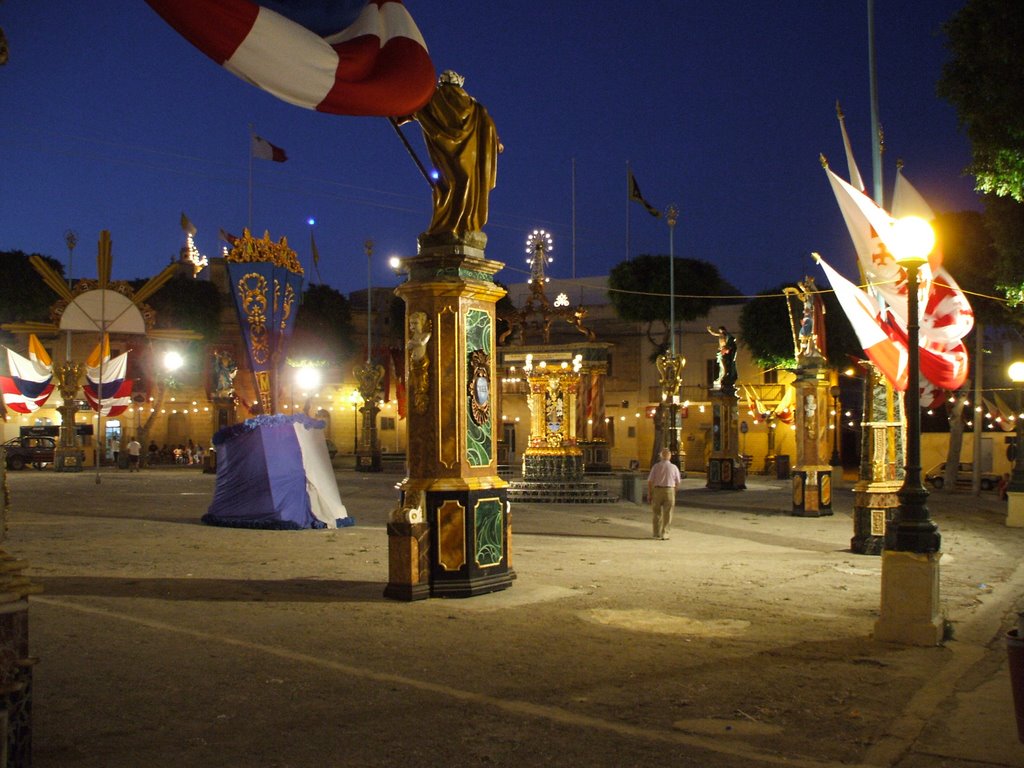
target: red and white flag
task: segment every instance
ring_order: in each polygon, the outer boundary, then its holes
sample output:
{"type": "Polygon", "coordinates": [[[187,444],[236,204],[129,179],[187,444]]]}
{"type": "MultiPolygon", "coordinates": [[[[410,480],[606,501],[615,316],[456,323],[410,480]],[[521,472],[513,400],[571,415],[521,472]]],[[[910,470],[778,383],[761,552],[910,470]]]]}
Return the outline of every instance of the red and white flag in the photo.
{"type": "Polygon", "coordinates": [[[855,332],[865,353],[898,391],[905,391],[908,383],[908,357],[906,346],[897,344],[882,327],[879,307],[867,293],[838,273],[815,253],[816,260],[822,268],[855,332]]]}
{"type": "Polygon", "coordinates": [[[244,0],[146,0],[159,15],[201,51],[239,77],[289,103],[327,113],[397,117],[412,114],[426,104],[435,91],[435,70],[420,32],[400,0],[334,0],[329,3],[311,3],[306,0],[278,0],[259,2],[244,0]]]}
{"type": "Polygon", "coordinates": [[[285,150],[254,134],[251,137],[251,154],[253,158],[268,160],[275,162],[284,162],[288,159],[285,150]]]}

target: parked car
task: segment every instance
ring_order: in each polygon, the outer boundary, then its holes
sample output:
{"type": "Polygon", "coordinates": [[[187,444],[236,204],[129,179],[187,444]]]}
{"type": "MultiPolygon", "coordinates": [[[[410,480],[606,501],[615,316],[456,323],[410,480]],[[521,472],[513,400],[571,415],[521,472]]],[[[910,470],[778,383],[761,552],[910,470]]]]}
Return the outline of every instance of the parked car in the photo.
{"type": "Polygon", "coordinates": [[[13,470],[21,470],[28,464],[40,470],[45,464],[54,462],[56,442],[54,438],[42,436],[24,436],[14,438],[3,444],[7,468],[13,470]]]}
{"type": "MultiPolygon", "coordinates": [[[[943,488],[945,480],[945,472],[946,462],[937,465],[927,472],[924,480],[937,490],[943,488]]],[[[973,466],[971,462],[960,462],[955,480],[958,487],[970,487],[973,479],[973,466]]],[[[1000,475],[993,473],[982,472],[981,476],[980,485],[981,490],[991,490],[996,488],[1000,481],[1000,475]]]]}

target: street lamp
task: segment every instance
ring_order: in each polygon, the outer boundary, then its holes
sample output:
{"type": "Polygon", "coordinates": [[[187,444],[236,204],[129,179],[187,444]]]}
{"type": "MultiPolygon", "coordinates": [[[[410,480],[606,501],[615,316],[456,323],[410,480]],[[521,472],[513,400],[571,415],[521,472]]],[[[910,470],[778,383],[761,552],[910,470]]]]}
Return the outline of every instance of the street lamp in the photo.
{"type": "Polygon", "coordinates": [[[358,405],[360,398],[358,391],[354,389],[350,394],[349,399],[353,414],[353,455],[358,454],[358,439],[359,435],[358,424],[358,405]]]}
{"type": "Polygon", "coordinates": [[[1009,366],[1008,371],[1009,378],[1015,383],[1017,392],[1017,413],[1015,421],[1016,433],[1016,449],[1012,477],[1006,491],[1019,492],[1024,492],[1024,420],[1021,416],[1022,410],[1022,389],[1024,389],[1024,362],[1016,361],[1009,366]]]}
{"type": "Polygon", "coordinates": [[[907,217],[893,223],[890,248],[896,261],[906,268],[908,284],[908,310],[907,323],[909,370],[905,404],[907,423],[907,444],[904,482],[898,493],[900,504],[900,516],[892,549],[916,553],[935,553],[940,550],[941,538],[937,526],[930,518],[926,503],[928,493],[921,480],[920,440],[919,296],[919,270],[925,263],[935,244],[935,235],[928,223],[919,217],[907,217]]]}
{"type": "Polygon", "coordinates": [[[833,399],[832,427],[833,431],[833,448],[830,463],[833,467],[840,465],[840,458],[838,446],[838,440],[839,406],[838,401],[841,391],[839,385],[833,385],[830,389],[830,393],[833,399]]]}

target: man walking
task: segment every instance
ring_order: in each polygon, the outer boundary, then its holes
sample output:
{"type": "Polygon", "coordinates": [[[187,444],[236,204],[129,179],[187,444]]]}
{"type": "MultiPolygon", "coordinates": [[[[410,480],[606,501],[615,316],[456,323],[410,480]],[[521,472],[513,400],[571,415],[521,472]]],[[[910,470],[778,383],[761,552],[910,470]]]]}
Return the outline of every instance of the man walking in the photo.
{"type": "Polygon", "coordinates": [[[129,458],[129,471],[139,471],[139,465],[142,446],[134,436],[126,447],[129,458]]]}
{"type": "Polygon", "coordinates": [[[676,489],[682,477],[677,466],[671,462],[671,450],[664,447],[660,452],[660,461],[653,465],[648,476],[648,495],[652,506],[653,538],[663,540],[668,539],[675,499],[676,489]]]}

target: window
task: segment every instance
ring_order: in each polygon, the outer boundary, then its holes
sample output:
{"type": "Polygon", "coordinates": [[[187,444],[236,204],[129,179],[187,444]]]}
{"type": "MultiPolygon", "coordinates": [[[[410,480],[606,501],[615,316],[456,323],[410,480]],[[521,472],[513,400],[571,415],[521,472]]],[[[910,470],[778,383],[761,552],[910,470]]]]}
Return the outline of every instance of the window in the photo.
{"type": "Polygon", "coordinates": [[[763,383],[768,384],[778,384],[778,369],[771,369],[763,371],[763,383]]]}
{"type": "Polygon", "coordinates": [[[386,417],[382,416],[380,420],[380,427],[381,431],[395,431],[395,417],[386,417]]]}

